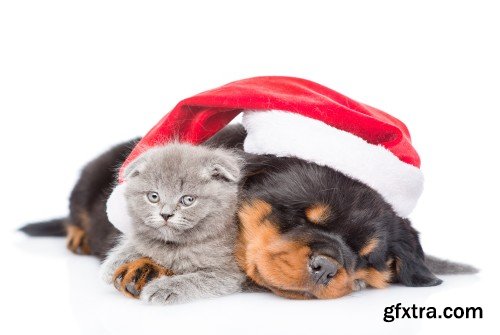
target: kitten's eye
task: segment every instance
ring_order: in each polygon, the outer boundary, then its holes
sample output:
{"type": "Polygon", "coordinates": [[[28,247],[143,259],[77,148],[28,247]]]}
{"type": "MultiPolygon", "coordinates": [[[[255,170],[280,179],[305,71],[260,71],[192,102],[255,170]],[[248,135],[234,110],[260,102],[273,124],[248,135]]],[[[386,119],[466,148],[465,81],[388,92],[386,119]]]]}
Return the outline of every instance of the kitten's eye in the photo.
{"type": "Polygon", "coordinates": [[[181,204],[183,204],[185,206],[189,206],[193,204],[195,200],[195,197],[187,195],[185,196],[183,196],[180,200],[181,204]]]}
{"type": "Polygon", "coordinates": [[[158,193],[156,192],[148,192],[147,195],[148,200],[152,203],[156,203],[159,202],[160,198],[158,193]]]}

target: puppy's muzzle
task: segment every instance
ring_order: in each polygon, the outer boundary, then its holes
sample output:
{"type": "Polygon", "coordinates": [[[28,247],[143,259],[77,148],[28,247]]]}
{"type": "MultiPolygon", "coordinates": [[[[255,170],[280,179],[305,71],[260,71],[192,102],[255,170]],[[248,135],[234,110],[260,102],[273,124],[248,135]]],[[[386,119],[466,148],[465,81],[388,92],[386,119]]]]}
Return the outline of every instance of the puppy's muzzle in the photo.
{"type": "Polygon", "coordinates": [[[313,282],[317,284],[321,284],[326,286],[337,273],[340,266],[332,259],[328,257],[320,255],[315,255],[317,256],[312,256],[309,262],[309,271],[313,282]]]}

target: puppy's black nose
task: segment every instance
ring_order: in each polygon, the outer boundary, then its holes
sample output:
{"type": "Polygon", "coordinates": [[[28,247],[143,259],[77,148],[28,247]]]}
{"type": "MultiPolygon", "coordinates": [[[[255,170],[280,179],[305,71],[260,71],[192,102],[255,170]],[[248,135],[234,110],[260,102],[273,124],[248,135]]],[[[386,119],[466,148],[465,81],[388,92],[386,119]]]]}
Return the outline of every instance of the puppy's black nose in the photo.
{"type": "Polygon", "coordinates": [[[163,213],[161,214],[160,214],[166,222],[167,221],[168,221],[169,218],[173,216],[173,214],[169,213],[163,213]]]}
{"type": "Polygon", "coordinates": [[[309,264],[309,268],[311,275],[313,281],[317,284],[321,284],[326,286],[336,274],[338,270],[338,264],[334,260],[329,257],[319,255],[311,257],[309,264]]]}

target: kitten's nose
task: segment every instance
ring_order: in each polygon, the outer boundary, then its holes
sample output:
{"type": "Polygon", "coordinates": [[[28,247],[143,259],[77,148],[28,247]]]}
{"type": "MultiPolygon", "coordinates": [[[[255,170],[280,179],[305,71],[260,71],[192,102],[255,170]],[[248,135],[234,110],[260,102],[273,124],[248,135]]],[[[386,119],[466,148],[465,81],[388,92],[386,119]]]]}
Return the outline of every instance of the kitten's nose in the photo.
{"type": "Polygon", "coordinates": [[[171,213],[162,213],[160,214],[166,222],[167,221],[168,221],[169,218],[173,216],[173,214],[171,213]]]}

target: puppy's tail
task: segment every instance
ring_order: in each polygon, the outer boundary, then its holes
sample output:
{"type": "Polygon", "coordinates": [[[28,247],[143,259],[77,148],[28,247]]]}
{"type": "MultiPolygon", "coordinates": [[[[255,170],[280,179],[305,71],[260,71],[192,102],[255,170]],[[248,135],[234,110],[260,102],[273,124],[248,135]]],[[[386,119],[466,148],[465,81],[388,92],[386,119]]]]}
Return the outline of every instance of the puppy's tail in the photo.
{"type": "Polygon", "coordinates": [[[473,266],[466,264],[450,261],[438,258],[430,255],[425,255],[425,263],[431,272],[438,275],[443,275],[466,274],[474,274],[479,272],[479,270],[473,266]]]}
{"type": "Polygon", "coordinates": [[[55,219],[47,221],[35,223],[28,224],[18,229],[30,236],[39,237],[46,237],[51,236],[58,237],[62,237],[66,236],[66,231],[65,227],[68,220],[68,218],[58,218],[60,219],[55,219]]]}

